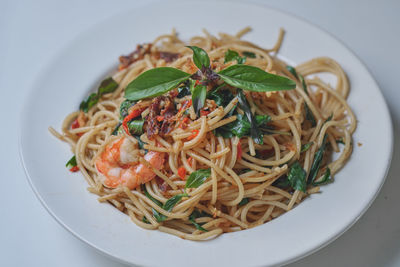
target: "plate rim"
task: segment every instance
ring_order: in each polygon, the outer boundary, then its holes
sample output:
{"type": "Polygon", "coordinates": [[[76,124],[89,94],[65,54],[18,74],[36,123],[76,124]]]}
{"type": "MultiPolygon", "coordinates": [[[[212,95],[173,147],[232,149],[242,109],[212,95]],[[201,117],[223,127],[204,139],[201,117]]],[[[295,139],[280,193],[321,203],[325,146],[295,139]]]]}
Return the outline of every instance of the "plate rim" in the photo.
{"type": "MultiPolygon", "coordinates": [[[[133,10],[141,9],[161,3],[172,3],[170,4],[182,3],[189,4],[198,3],[194,0],[185,1],[183,0],[169,0],[167,1],[158,0],[137,6],[130,6],[126,10],[118,12],[101,20],[90,26],[85,28],[57,49],[43,64],[40,70],[30,83],[23,100],[23,106],[20,110],[18,128],[18,142],[19,158],[29,185],[37,198],[48,213],[65,229],[78,239],[97,250],[106,256],[124,264],[147,264],[137,256],[135,262],[128,261],[110,253],[96,245],[77,233],[58,217],[54,211],[47,205],[35,186],[30,175],[25,161],[22,143],[23,134],[22,132],[24,119],[22,115],[26,114],[27,104],[34,93],[38,82],[43,78],[50,68],[55,58],[71,45],[83,37],[87,33],[97,28],[101,24],[110,21],[123,14],[126,14],[133,10]]],[[[353,220],[343,228],[326,238],[318,244],[308,251],[304,251],[285,260],[281,260],[275,264],[280,265],[284,265],[292,263],[308,256],[320,250],[333,242],[341,236],[357,222],[366,212],[375,200],[387,178],[387,175],[390,169],[394,150],[394,137],[393,120],[386,100],[380,87],[368,67],[360,57],[343,41],[332,33],[300,16],[296,14],[278,9],[267,4],[261,3],[221,0],[214,2],[211,0],[204,0],[203,2],[212,4],[212,3],[259,7],[265,9],[272,11],[281,15],[288,16],[300,21],[322,32],[338,42],[342,46],[353,56],[364,69],[373,82],[382,100],[384,109],[388,123],[388,142],[390,150],[386,156],[387,162],[384,174],[380,180],[379,186],[375,188],[374,194],[369,197],[368,202],[358,214],[354,216],[353,220]]]]}

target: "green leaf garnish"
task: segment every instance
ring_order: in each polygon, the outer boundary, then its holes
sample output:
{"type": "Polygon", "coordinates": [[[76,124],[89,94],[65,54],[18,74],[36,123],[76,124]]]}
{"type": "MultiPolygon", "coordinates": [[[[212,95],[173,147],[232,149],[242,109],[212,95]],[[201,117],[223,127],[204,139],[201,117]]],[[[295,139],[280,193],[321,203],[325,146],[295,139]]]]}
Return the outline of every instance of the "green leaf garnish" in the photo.
{"type": "Polygon", "coordinates": [[[307,184],[306,177],[306,172],[302,167],[298,161],[296,161],[296,162],[292,164],[288,173],[287,178],[291,187],[296,190],[299,190],[305,193],[307,184]]]}
{"type": "Polygon", "coordinates": [[[97,105],[98,101],[102,95],[113,92],[118,86],[118,85],[115,80],[114,81],[112,77],[108,77],[110,78],[107,78],[101,82],[97,91],[97,93],[94,93],[90,94],[86,101],[85,100],[81,102],[80,106],[80,110],[84,111],[86,114],[96,103],[97,105]]]}
{"type": "Polygon", "coordinates": [[[324,135],[323,141],[320,147],[316,153],[315,154],[313,162],[311,166],[307,181],[309,184],[314,182],[314,180],[315,180],[321,164],[326,146],[326,144],[327,134],[324,135]]]}
{"type": "Polygon", "coordinates": [[[120,126],[122,125],[122,122],[119,122],[116,126],[111,134],[115,136],[118,135],[120,126]]]}
{"type": "Polygon", "coordinates": [[[322,185],[332,182],[331,172],[330,168],[327,168],[322,178],[317,181],[312,182],[312,185],[316,186],[321,185],[322,185]]]}
{"type": "Polygon", "coordinates": [[[197,67],[201,70],[203,67],[204,66],[206,68],[210,67],[210,60],[208,55],[206,51],[199,47],[195,46],[186,46],[189,48],[193,51],[193,61],[197,67]]]}
{"type": "Polygon", "coordinates": [[[313,144],[313,142],[309,142],[309,143],[304,144],[301,146],[301,150],[300,152],[302,153],[307,151],[313,144]]]}
{"type": "Polygon", "coordinates": [[[75,154],[74,156],[72,156],[70,160],[66,163],[66,167],[69,169],[74,167],[77,166],[76,158],[75,154]]]}
{"type": "Polygon", "coordinates": [[[256,58],[256,54],[252,52],[246,51],[244,51],[242,52],[243,56],[250,58],[256,58]]]}
{"type": "Polygon", "coordinates": [[[125,92],[125,98],[131,100],[138,100],[146,98],[158,96],[163,94],[169,91],[177,86],[189,78],[191,74],[189,74],[177,69],[169,67],[161,67],[146,71],[140,75],[127,86],[125,92]]]}
{"type": "Polygon", "coordinates": [[[200,169],[192,173],[191,173],[186,182],[185,188],[196,188],[203,184],[206,179],[211,176],[211,169],[209,168],[207,169],[200,169]]]}
{"type": "Polygon", "coordinates": [[[189,195],[185,193],[186,194],[178,194],[174,196],[167,200],[163,207],[163,209],[169,212],[171,212],[173,208],[182,198],[182,197],[186,197],[189,195]]]}
{"type": "Polygon", "coordinates": [[[200,217],[205,217],[202,213],[195,209],[191,214],[189,217],[189,221],[196,227],[196,229],[200,230],[204,232],[208,232],[208,230],[207,230],[200,225],[200,224],[195,221],[195,219],[199,218],[200,217]]]}
{"type": "Polygon", "coordinates": [[[116,81],[111,77],[108,78],[102,81],[98,89],[98,94],[101,95],[102,95],[113,92],[117,89],[118,85],[116,81]]]}
{"type": "Polygon", "coordinates": [[[240,107],[244,112],[246,116],[248,121],[249,121],[251,126],[250,131],[250,135],[254,141],[258,144],[263,144],[263,136],[260,130],[257,126],[256,122],[251,111],[250,106],[247,101],[242,91],[238,89],[238,93],[237,95],[239,102],[240,107]]]}
{"type": "Polygon", "coordinates": [[[239,202],[238,206],[242,206],[248,203],[249,202],[249,198],[244,198],[239,202]]]}
{"type": "Polygon", "coordinates": [[[137,101],[127,100],[127,99],[123,101],[120,106],[120,120],[123,120],[129,113],[129,108],[133,106],[137,103],[137,101]]]}
{"type": "Polygon", "coordinates": [[[132,120],[127,123],[128,128],[131,135],[139,135],[143,134],[144,119],[140,119],[142,120],[132,120]]]}
{"type": "Polygon", "coordinates": [[[222,80],[223,80],[228,84],[235,87],[251,91],[259,92],[263,92],[283,90],[287,90],[292,89],[296,87],[296,83],[288,78],[268,73],[264,71],[259,68],[252,66],[242,65],[234,65],[222,70],[218,74],[222,80]]]}
{"type": "Polygon", "coordinates": [[[239,53],[235,51],[228,49],[225,53],[224,63],[225,63],[236,60],[238,64],[244,64],[246,60],[246,57],[240,57],[239,53]]]}
{"type": "Polygon", "coordinates": [[[207,87],[203,85],[200,84],[196,86],[194,86],[194,81],[192,80],[191,84],[192,102],[193,107],[196,114],[198,115],[201,108],[205,107],[204,106],[207,93],[207,87]]]}

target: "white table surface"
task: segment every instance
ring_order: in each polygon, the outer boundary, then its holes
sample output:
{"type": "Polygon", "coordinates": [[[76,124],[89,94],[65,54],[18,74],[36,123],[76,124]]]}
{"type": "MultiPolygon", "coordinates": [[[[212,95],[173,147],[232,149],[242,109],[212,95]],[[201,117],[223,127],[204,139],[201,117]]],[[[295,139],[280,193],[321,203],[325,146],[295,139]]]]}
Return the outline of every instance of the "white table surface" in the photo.
{"type": "MultiPolygon", "coordinates": [[[[0,1],[0,74],[2,130],[0,132],[2,141],[0,158],[3,166],[0,172],[4,188],[0,194],[0,266],[125,266],[102,255],[74,237],[57,223],[39,203],[27,181],[19,159],[18,144],[19,117],[23,99],[33,79],[50,58],[81,32],[100,21],[124,10],[146,4],[146,1],[76,0],[62,1],[40,0],[0,1]]],[[[400,28],[400,1],[353,1],[281,0],[261,1],[257,2],[289,12],[320,26],[344,42],[367,66],[377,81],[389,105],[394,125],[395,137],[395,145],[392,165],[385,183],[379,195],[371,207],[353,227],[331,244],[316,253],[290,265],[295,266],[400,266],[400,211],[399,207],[400,171],[400,143],[399,139],[400,109],[400,28]]]]}

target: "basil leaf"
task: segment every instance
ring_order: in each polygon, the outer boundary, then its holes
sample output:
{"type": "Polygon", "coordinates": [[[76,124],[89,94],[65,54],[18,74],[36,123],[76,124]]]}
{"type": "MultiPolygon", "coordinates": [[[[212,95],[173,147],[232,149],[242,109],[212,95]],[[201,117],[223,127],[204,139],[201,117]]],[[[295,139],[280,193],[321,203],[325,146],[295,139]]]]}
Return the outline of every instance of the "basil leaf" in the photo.
{"type": "Polygon", "coordinates": [[[336,140],[336,143],[339,144],[343,144],[344,145],[345,144],[343,140],[343,137],[341,137],[341,138],[336,140]]]}
{"type": "Polygon", "coordinates": [[[321,164],[323,157],[326,145],[327,134],[325,134],[321,146],[315,154],[313,162],[311,166],[307,181],[309,184],[314,182],[314,180],[315,180],[321,164]]]}
{"type": "Polygon", "coordinates": [[[142,222],[143,222],[147,224],[151,224],[150,223],[146,217],[144,216],[143,215],[142,222]]]}
{"type": "Polygon", "coordinates": [[[75,154],[74,156],[72,156],[70,160],[66,163],[66,167],[70,169],[71,168],[77,166],[76,158],[75,154]]]}
{"type": "Polygon", "coordinates": [[[98,89],[98,95],[100,95],[100,96],[104,94],[114,92],[118,87],[118,85],[116,81],[111,77],[108,78],[102,81],[98,89]]]}
{"type": "MultiPolygon", "coordinates": [[[[135,137],[138,141],[138,143],[139,149],[143,149],[144,148],[144,144],[148,144],[144,142],[140,139],[140,136],[135,135],[132,137],[135,137]]],[[[147,153],[147,150],[144,151],[147,153]]]]}
{"type": "Polygon", "coordinates": [[[312,182],[312,185],[316,186],[321,185],[322,185],[332,182],[331,172],[330,168],[327,168],[322,178],[317,181],[312,182]]]}
{"type": "Polygon", "coordinates": [[[293,189],[298,190],[305,192],[306,190],[306,172],[302,167],[298,161],[296,161],[290,168],[290,169],[287,176],[289,183],[293,189]]]}
{"type": "MultiPolygon", "coordinates": [[[[246,136],[251,136],[251,127],[252,127],[246,116],[239,114],[236,115],[237,119],[236,120],[228,124],[222,126],[216,129],[215,130],[214,134],[217,136],[221,136],[225,138],[230,138],[234,136],[236,136],[240,138],[246,136]]],[[[271,120],[270,116],[266,115],[257,115],[256,114],[255,119],[256,128],[263,129],[264,125],[265,125],[271,120]]]]}
{"type": "Polygon", "coordinates": [[[246,57],[240,57],[238,52],[228,49],[225,54],[224,64],[230,61],[236,60],[238,64],[244,64],[246,60],[246,57]]]}
{"type": "Polygon", "coordinates": [[[234,97],[231,91],[227,89],[225,90],[214,90],[208,93],[207,96],[208,99],[214,100],[217,105],[220,106],[226,107],[232,100],[234,97]]]}
{"type": "Polygon", "coordinates": [[[296,87],[296,83],[293,81],[285,77],[272,74],[266,72],[257,67],[238,64],[240,65],[234,65],[222,70],[218,74],[223,81],[232,86],[247,90],[258,92],[262,92],[282,90],[287,90],[292,89],[296,87]]]}
{"type": "Polygon", "coordinates": [[[185,188],[196,188],[203,184],[206,179],[211,176],[211,169],[209,168],[207,169],[200,169],[192,173],[191,173],[186,182],[185,188]]]}
{"type": "Polygon", "coordinates": [[[300,153],[306,152],[313,144],[313,142],[310,142],[301,146],[301,150],[300,153]]]}
{"type": "Polygon", "coordinates": [[[169,212],[171,212],[173,208],[184,196],[186,197],[189,195],[185,193],[186,194],[178,194],[174,196],[167,200],[163,207],[163,209],[169,212]]]}
{"type": "Polygon", "coordinates": [[[111,134],[115,136],[118,135],[119,129],[122,124],[120,121],[116,126],[111,134]]]}
{"type": "Polygon", "coordinates": [[[208,55],[206,51],[196,46],[186,46],[189,48],[193,51],[193,60],[196,66],[200,69],[202,69],[203,65],[206,68],[210,67],[210,60],[208,55]]]}
{"type": "Polygon", "coordinates": [[[241,206],[247,204],[249,202],[249,198],[244,198],[239,202],[238,206],[241,206]]]}
{"type": "Polygon", "coordinates": [[[157,221],[158,222],[162,222],[166,220],[167,218],[167,216],[163,215],[165,214],[160,213],[156,210],[153,208],[152,207],[152,212],[154,217],[157,221]]]}
{"type": "Polygon", "coordinates": [[[138,100],[150,97],[153,97],[161,95],[169,91],[177,86],[189,78],[190,74],[184,72],[174,68],[168,67],[159,67],[147,71],[143,73],[130,83],[128,85],[125,90],[125,98],[132,100],[138,100]]]}
{"type": "Polygon", "coordinates": [[[256,54],[252,52],[246,51],[244,51],[242,52],[243,56],[250,58],[256,58],[256,54]]]}
{"type": "Polygon", "coordinates": [[[178,93],[177,97],[179,98],[183,98],[183,97],[191,94],[190,87],[190,86],[186,84],[178,88],[178,93]]]}
{"type": "Polygon", "coordinates": [[[296,69],[294,67],[287,65],[286,68],[296,79],[299,79],[296,69]]]}
{"type": "Polygon", "coordinates": [[[133,106],[138,102],[134,101],[126,99],[126,100],[123,101],[120,106],[120,120],[123,120],[129,113],[129,108],[133,106]]]}
{"type": "Polygon", "coordinates": [[[80,110],[84,111],[86,113],[98,102],[99,98],[99,96],[95,93],[91,93],[93,94],[90,94],[86,101],[82,101],[80,105],[80,110]]]}
{"type": "Polygon", "coordinates": [[[129,131],[131,134],[132,135],[139,135],[143,134],[143,126],[145,122],[143,118],[142,120],[133,120],[128,122],[127,124],[129,131]]]}
{"type": "MultiPolygon", "coordinates": [[[[317,123],[315,118],[307,103],[305,103],[305,107],[306,119],[307,120],[311,122],[311,126],[314,127],[315,127],[317,123]]],[[[298,75],[300,81],[301,81],[303,89],[307,95],[309,95],[306,83],[305,82],[304,77],[302,75],[298,75]]]]}
{"type": "Polygon", "coordinates": [[[238,52],[228,49],[225,53],[224,63],[225,63],[235,60],[238,56],[239,58],[239,56],[238,52]]]}
{"type": "Polygon", "coordinates": [[[248,103],[246,98],[241,90],[239,90],[237,95],[239,102],[240,107],[244,112],[251,126],[250,131],[250,135],[254,141],[258,144],[263,144],[263,136],[260,130],[257,126],[254,119],[248,103]]]}
{"type": "Polygon", "coordinates": [[[285,176],[282,176],[275,181],[274,181],[272,185],[279,188],[284,189],[288,188],[290,185],[289,181],[287,177],[287,175],[283,175],[285,176]]]}
{"type": "Polygon", "coordinates": [[[196,218],[201,217],[205,217],[201,215],[201,213],[196,210],[195,209],[189,217],[189,221],[196,227],[196,229],[200,230],[204,232],[208,232],[208,230],[207,230],[200,225],[200,224],[195,221],[196,218]]]}
{"type": "MultiPolygon", "coordinates": [[[[203,85],[197,85],[196,87],[192,87],[191,85],[192,99],[192,103],[194,110],[197,115],[199,114],[200,109],[204,107],[206,97],[207,93],[207,87],[203,85]]],[[[195,82],[191,83],[194,84],[194,83],[195,82]]]]}

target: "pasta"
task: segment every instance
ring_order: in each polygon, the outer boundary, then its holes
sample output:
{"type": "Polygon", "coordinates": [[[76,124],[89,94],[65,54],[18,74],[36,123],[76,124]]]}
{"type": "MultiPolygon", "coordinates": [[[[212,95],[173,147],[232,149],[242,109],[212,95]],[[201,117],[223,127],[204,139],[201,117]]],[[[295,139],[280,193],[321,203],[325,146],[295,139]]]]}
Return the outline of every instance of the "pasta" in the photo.
{"type": "Polygon", "coordinates": [[[333,181],[333,177],[345,164],[352,152],[352,135],[356,128],[356,118],[346,101],[350,88],[346,75],[338,63],[328,57],[316,58],[294,67],[289,66],[277,56],[283,40],[284,30],[280,31],[277,43],[270,50],[241,39],[251,28],[246,28],[233,35],[222,33],[217,37],[204,30],[205,36],[194,36],[187,44],[179,39],[176,32],[159,36],[151,43],[138,46],[136,50],[127,56],[121,56],[118,71],[101,83],[98,90],[82,103],[79,111],[67,115],[62,124],[62,134],[49,127],[49,131],[70,145],[74,156],[66,165],[73,171],[80,171],[88,183],[88,191],[99,196],[99,202],[109,203],[129,216],[135,224],[145,229],[158,230],[190,240],[204,240],[229,232],[243,230],[263,224],[290,210],[311,194],[319,192],[319,186],[333,181]],[[319,78],[318,73],[331,72],[337,79],[333,87],[319,78]]]}

